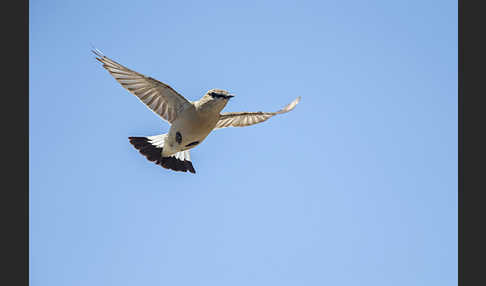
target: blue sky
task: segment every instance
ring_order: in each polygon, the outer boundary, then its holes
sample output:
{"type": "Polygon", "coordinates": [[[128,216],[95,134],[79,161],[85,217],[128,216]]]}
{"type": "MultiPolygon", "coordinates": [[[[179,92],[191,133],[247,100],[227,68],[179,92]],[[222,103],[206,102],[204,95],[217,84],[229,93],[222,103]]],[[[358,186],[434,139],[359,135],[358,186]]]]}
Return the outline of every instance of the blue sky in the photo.
{"type": "Polygon", "coordinates": [[[30,281],[33,286],[120,285],[457,285],[457,1],[94,1],[30,1],[30,281]],[[197,175],[169,171],[146,160],[129,143],[127,137],[166,133],[170,127],[118,84],[90,54],[91,44],[123,65],[167,83],[190,100],[196,100],[211,88],[222,88],[238,94],[223,111],[276,111],[299,95],[303,99],[293,111],[252,127],[217,130],[190,153],[197,175]]]}

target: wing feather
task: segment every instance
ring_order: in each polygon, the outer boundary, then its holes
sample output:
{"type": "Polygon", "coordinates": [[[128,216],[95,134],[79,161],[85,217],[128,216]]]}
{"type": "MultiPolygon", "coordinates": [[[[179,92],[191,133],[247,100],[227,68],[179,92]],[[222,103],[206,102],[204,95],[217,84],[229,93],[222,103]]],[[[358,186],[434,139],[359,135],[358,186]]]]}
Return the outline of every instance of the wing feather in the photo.
{"type": "Polygon", "coordinates": [[[148,108],[161,117],[171,123],[175,120],[186,104],[190,104],[190,102],[168,85],[157,80],[131,70],[107,57],[97,50],[91,51],[97,56],[96,59],[102,63],[104,68],[126,89],[144,103],[148,108]]]}
{"type": "Polygon", "coordinates": [[[286,113],[294,109],[296,105],[300,102],[301,98],[300,96],[280,110],[275,112],[234,112],[222,113],[219,120],[216,125],[215,129],[223,128],[228,127],[243,127],[252,125],[263,122],[276,115],[286,113]]]}

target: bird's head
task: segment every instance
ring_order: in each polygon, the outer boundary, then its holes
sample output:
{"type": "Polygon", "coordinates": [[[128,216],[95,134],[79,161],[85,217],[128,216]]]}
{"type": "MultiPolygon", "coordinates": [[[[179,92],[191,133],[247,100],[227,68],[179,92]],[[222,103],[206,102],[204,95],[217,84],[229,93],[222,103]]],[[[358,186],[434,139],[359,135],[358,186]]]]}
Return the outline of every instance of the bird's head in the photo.
{"type": "Polygon", "coordinates": [[[207,95],[213,99],[218,100],[226,100],[226,101],[233,97],[234,97],[234,95],[229,93],[228,91],[220,89],[211,89],[205,94],[207,95]]]}
{"type": "Polygon", "coordinates": [[[202,100],[204,102],[220,110],[221,110],[225,107],[228,102],[230,98],[234,97],[234,95],[229,93],[228,91],[220,89],[210,89],[204,96],[202,100]]]}

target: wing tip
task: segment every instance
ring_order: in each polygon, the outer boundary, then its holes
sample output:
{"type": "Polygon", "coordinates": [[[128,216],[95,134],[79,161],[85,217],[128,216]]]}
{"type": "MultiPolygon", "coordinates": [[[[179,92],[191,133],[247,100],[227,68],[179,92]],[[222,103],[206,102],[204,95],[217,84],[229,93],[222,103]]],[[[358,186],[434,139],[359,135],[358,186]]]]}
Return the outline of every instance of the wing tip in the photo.
{"type": "Polygon", "coordinates": [[[107,57],[99,50],[92,45],[91,45],[92,47],[91,52],[95,55],[95,59],[102,63],[104,63],[103,59],[107,57]]]}
{"type": "Polygon", "coordinates": [[[303,96],[298,96],[292,103],[296,104],[294,105],[295,108],[295,105],[296,105],[301,101],[302,97],[303,96]]]}
{"type": "Polygon", "coordinates": [[[94,47],[92,47],[91,52],[97,56],[97,57],[104,58],[105,56],[102,52],[94,47]]]}
{"type": "Polygon", "coordinates": [[[279,113],[285,113],[290,111],[294,109],[296,105],[300,102],[302,97],[300,96],[299,96],[291,102],[278,112],[279,113]]]}

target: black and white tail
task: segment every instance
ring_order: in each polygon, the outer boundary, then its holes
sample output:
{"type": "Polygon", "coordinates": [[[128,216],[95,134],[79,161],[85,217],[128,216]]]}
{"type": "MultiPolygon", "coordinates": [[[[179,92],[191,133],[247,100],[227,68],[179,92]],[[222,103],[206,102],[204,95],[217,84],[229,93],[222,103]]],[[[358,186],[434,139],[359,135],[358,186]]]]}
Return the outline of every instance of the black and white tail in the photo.
{"type": "Polygon", "coordinates": [[[179,152],[169,157],[162,157],[163,145],[167,134],[163,134],[161,135],[152,136],[144,137],[129,137],[129,141],[136,149],[150,161],[154,162],[158,164],[167,169],[178,171],[195,173],[190,157],[189,150],[179,152]]]}

